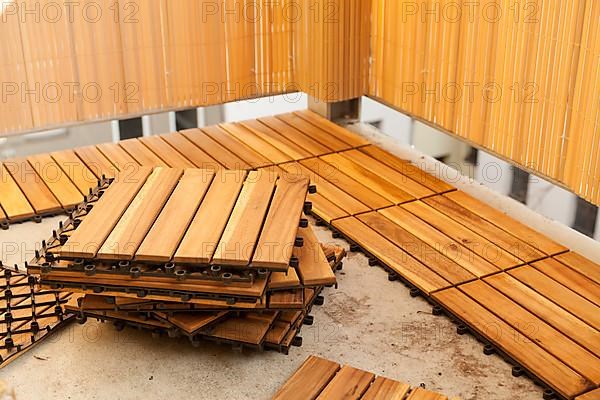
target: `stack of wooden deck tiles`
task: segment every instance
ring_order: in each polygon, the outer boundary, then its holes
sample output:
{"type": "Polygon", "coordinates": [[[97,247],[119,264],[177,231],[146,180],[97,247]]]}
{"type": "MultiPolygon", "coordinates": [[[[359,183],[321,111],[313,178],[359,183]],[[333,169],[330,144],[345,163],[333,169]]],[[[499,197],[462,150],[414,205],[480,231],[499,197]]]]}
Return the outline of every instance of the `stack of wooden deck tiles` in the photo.
{"type": "Polygon", "coordinates": [[[296,336],[303,322],[311,323],[310,310],[314,302],[322,302],[319,293],[323,287],[337,284],[332,265],[343,255],[338,252],[328,258],[302,214],[310,211],[311,203],[306,201],[307,193],[317,190],[305,179],[290,179],[268,171],[204,170],[141,167],[128,174],[121,174],[115,181],[103,179],[42,247],[28,266],[29,273],[39,274],[41,287],[79,293],[68,305],[67,310],[77,314],[81,323],[89,316],[104,320],[114,320],[117,327],[132,325],[175,336],[186,335],[196,345],[202,338],[231,343],[237,347],[272,347],[286,353],[290,344],[300,344],[296,336]]]}

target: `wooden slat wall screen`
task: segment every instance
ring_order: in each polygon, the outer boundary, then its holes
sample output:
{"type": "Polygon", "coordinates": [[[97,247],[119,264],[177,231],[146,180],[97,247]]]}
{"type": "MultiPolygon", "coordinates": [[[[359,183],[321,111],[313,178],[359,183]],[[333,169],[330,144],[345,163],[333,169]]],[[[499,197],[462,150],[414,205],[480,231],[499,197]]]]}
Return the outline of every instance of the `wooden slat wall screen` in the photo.
{"type": "Polygon", "coordinates": [[[530,0],[486,0],[468,5],[448,0],[431,0],[423,2],[386,0],[373,0],[371,36],[371,63],[368,94],[387,104],[514,162],[562,184],[592,203],[600,204],[600,131],[598,125],[600,110],[600,78],[598,66],[600,62],[600,5],[595,0],[576,0],[569,2],[530,0]]]}

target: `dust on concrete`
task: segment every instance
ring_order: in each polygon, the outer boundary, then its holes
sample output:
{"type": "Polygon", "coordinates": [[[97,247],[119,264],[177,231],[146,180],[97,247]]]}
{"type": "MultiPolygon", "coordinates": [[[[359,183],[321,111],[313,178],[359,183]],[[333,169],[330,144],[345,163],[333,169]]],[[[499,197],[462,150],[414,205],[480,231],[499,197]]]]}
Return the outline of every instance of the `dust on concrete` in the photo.
{"type": "Polygon", "coordinates": [[[338,291],[328,293],[327,300],[327,305],[324,309],[324,313],[331,318],[333,322],[345,325],[351,324],[354,322],[358,322],[363,316],[367,314],[371,306],[367,302],[371,299],[367,296],[357,298],[345,292],[338,291]]]}

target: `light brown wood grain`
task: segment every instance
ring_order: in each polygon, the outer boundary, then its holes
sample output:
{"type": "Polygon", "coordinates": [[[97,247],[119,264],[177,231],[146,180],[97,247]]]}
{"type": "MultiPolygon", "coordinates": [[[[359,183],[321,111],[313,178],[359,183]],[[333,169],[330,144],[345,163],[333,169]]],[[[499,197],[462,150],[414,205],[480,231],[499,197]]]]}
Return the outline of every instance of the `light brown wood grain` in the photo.
{"type": "Polygon", "coordinates": [[[159,157],[137,139],[127,139],[118,143],[122,148],[142,166],[157,167],[168,167],[167,163],[159,157]]]}
{"type": "Polygon", "coordinates": [[[216,171],[222,168],[221,164],[193,143],[189,141],[186,137],[179,133],[175,133],[163,134],[159,137],[166,142],[193,163],[198,168],[206,169],[216,171]]]}
{"type": "Polygon", "coordinates": [[[313,231],[313,227],[308,227],[298,229],[298,236],[304,239],[304,246],[294,249],[294,255],[298,258],[299,262],[297,270],[299,276],[304,286],[315,286],[332,285],[336,283],[336,278],[316,236],[313,231]]]}
{"type": "Polygon", "coordinates": [[[268,285],[269,289],[287,289],[300,287],[300,280],[296,271],[294,268],[290,268],[285,272],[272,272],[270,276],[269,283],[268,285]]]}
{"type": "Polygon", "coordinates": [[[382,377],[378,376],[360,400],[403,400],[410,389],[410,385],[382,377]]]}
{"type": "Polygon", "coordinates": [[[269,159],[248,146],[241,142],[228,132],[225,130],[218,126],[212,126],[201,129],[201,130],[221,146],[227,149],[253,168],[265,167],[274,163],[269,159]]]}
{"type": "Polygon", "coordinates": [[[68,176],[49,154],[39,154],[26,158],[33,168],[59,202],[63,208],[69,208],[75,206],[83,201],[83,196],[68,176]]]}
{"type": "Polygon", "coordinates": [[[189,129],[179,132],[179,133],[200,149],[205,152],[207,156],[215,159],[221,165],[228,169],[236,169],[240,170],[247,169],[251,169],[249,164],[213,139],[200,129],[189,129]]]}
{"type": "Polygon", "coordinates": [[[94,173],[99,180],[104,176],[107,178],[114,178],[117,174],[119,170],[94,146],[86,146],[88,147],[77,148],[74,150],[78,157],[84,162],[88,169],[94,173]]]}
{"type": "Polygon", "coordinates": [[[324,131],[295,114],[291,113],[277,115],[276,117],[303,132],[307,136],[329,149],[331,151],[344,151],[353,147],[349,145],[335,136],[329,133],[324,131]]]}
{"type": "Polygon", "coordinates": [[[256,132],[245,127],[244,125],[235,123],[226,123],[218,125],[241,142],[250,147],[256,152],[262,155],[271,161],[271,163],[276,164],[292,161],[293,159],[278,148],[272,145],[267,141],[260,137],[256,132]]]}
{"type": "Polygon", "coordinates": [[[42,214],[57,211],[61,209],[61,205],[49,189],[42,178],[35,171],[25,158],[4,161],[3,164],[21,190],[37,214],[42,214]]]}
{"type": "Polygon", "coordinates": [[[90,188],[94,188],[97,184],[97,178],[77,156],[72,150],[66,150],[64,151],[54,152],[50,154],[56,163],[58,163],[62,169],[76,186],[82,194],[87,195],[90,188]]]}
{"type": "Polygon", "coordinates": [[[140,138],[138,140],[147,147],[169,166],[171,167],[184,168],[190,168],[195,166],[192,162],[165,141],[158,136],[150,136],[146,137],[140,138]]]}
{"type": "Polygon", "coordinates": [[[334,376],[340,368],[340,364],[315,356],[311,355],[288,380],[278,391],[273,397],[273,400],[315,400],[321,392],[334,376]]]}
{"type": "Polygon", "coordinates": [[[447,400],[448,398],[444,395],[427,390],[420,387],[416,387],[418,388],[413,389],[407,398],[407,400],[447,400]]]}
{"type": "Polygon", "coordinates": [[[16,220],[33,216],[35,212],[28,200],[4,165],[0,164],[0,191],[1,195],[0,200],[0,204],[4,210],[8,218],[16,220]]]}
{"type": "Polygon", "coordinates": [[[134,158],[121,147],[115,143],[104,143],[96,146],[99,151],[120,171],[129,170],[135,168],[140,165],[134,158]]]}
{"type": "Polygon", "coordinates": [[[590,279],[594,281],[595,283],[600,284],[600,265],[597,264],[579,254],[575,252],[570,251],[568,252],[554,257],[554,258],[590,279]]]}
{"type": "Polygon", "coordinates": [[[276,117],[258,118],[260,122],[274,130],[279,134],[289,140],[294,142],[307,151],[316,156],[332,153],[333,150],[310,137],[295,127],[295,126],[276,117]]]}
{"type": "Polygon", "coordinates": [[[336,399],[340,400],[345,399],[359,400],[369,387],[375,376],[374,374],[345,365],[342,367],[317,398],[323,400],[336,399]]]}
{"type": "Polygon", "coordinates": [[[302,118],[334,136],[339,138],[351,146],[356,147],[366,145],[371,143],[367,139],[341,126],[334,123],[312,111],[308,110],[303,110],[293,113],[302,118]]]}
{"type": "MultiPolygon", "coordinates": [[[[313,154],[305,150],[294,141],[290,140],[276,132],[267,125],[262,123],[257,120],[246,120],[239,123],[242,125],[242,126],[251,131],[266,142],[279,149],[291,159],[298,160],[311,157],[313,154]]],[[[278,121],[275,117],[269,117],[273,120],[278,121]]]]}

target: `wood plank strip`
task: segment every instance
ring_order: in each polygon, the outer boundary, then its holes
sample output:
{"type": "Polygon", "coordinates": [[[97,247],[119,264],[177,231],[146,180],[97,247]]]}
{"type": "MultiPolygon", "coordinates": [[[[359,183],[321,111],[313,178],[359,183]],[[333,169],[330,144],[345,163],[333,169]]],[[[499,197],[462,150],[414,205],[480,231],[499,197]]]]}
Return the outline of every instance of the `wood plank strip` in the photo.
{"type": "Polygon", "coordinates": [[[510,325],[521,337],[532,341],[590,381],[598,384],[600,377],[600,360],[594,355],[571,340],[568,336],[564,335],[534,315],[505,296],[483,281],[479,280],[461,285],[459,289],[510,325]]]}
{"type": "Polygon", "coordinates": [[[252,267],[284,271],[288,269],[301,216],[308,189],[309,181],[305,179],[294,181],[279,178],[272,201],[251,262],[252,267]]]}
{"type": "MultiPolygon", "coordinates": [[[[528,310],[547,323],[551,325],[596,355],[600,355],[600,332],[585,323],[564,309],[547,299],[537,292],[506,273],[491,276],[484,279],[488,284],[528,310]]],[[[597,313],[600,313],[600,308],[590,304],[590,308],[597,313]]],[[[566,302],[570,299],[564,299],[566,302]]]]}
{"type": "Polygon", "coordinates": [[[243,143],[250,147],[258,153],[263,155],[274,164],[278,164],[292,161],[294,159],[259,137],[255,132],[246,128],[242,124],[228,123],[224,124],[220,124],[219,126],[243,143]]]}
{"type": "Polygon", "coordinates": [[[474,329],[512,357],[523,366],[531,371],[552,388],[565,397],[573,397],[594,387],[593,383],[589,381],[543,349],[533,341],[527,340],[514,340],[515,334],[519,334],[509,325],[494,315],[482,306],[455,288],[451,288],[433,294],[433,297],[459,318],[467,323],[474,329]]]}
{"type": "Polygon", "coordinates": [[[191,168],[196,166],[193,163],[181,154],[174,148],[158,136],[151,136],[140,138],[138,140],[147,147],[170,167],[185,168],[191,168]]]}
{"type": "Polygon", "coordinates": [[[596,329],[600,331],[600,314],[598,311],[598,306],[594,304],[569,288],[558,282],[534,268],[530,266],[524,266],[508,271],[508,273],[540,294],[549,299],[596,329]]]}
{"type": "Polygon", "coordinates": [[[400,173],[425,186],[437,193],[444,193],[455,189],[453,186],[421,169],[407,161],[401,159],[377,146],[372,145],[360,148],[359,150],[375,159],[380,161],[386,164],[400,173]]]}
{"type": "Polygon", "coordinates": [[[500,269],[470,250],[459,241],[454,240],[439,231],[421,219],[400,207],[397,206],[380,210],[378,212],[437,250],[453,261],[460,265],[475,276],[479,277],[500,271],[500,269]]]}
{"type": "Polygon", "coordinates": [[[348,144],[354,147],[364,146],[370,144],[368,140],[360,135],[345,128],[309,110],[302,110],[293,113],[334,136],[339,138],[348,144]]]}
{"type": "Polygon", "coordinates": [[[120,171],[131,170],[137,168],[140,164],[123,149],[119,144],[113,143],[105,143],[96,145],[97,149],[120,171]]]}
{"type": "Polygon", "coordinates": [[[340,368],[339,364],[316,356],[311,355],[307,359],[298,369],[278,391],[273,397],[273,400],[315,400],[332,379],[340,368]]]}
{"type": "Polygon", "coordinates": [[[248,120],[240,122],[240,124],[257,135],[257,136],[274,147],[279,149],[289,157],[294,160],[298,160],[311,157],[314,155],[307,151],[294,142],[279,134],[268,126],[256,120],[248,120]]]}
{"type": "Polygon", "coordinates": [[[50,155],[46,153],[27,157],[27,160],[38,174],[55,197],[59,202],[63,208],[70,208],[82,202],[84,197],[67,175],[53,159],[50,155]]]}
{"type": "Polygon", "coordinates": [[[298,289],[286,290],[277,291],[270,293],[268,307],[272,309],[302,309],[304,305],[304,292],[302,288],[298,289]]]}
{"type": "Polygon", "coordinates": [[[358,243],[368,252],[385,264],[390,268],[413,284],[425,293],[430,293],[437,290],[451,286],[451,283],[408,255],[408,254],[381,235],[354,217],[349,217],[333,221],[333,226],[349,238],[358,243]]]}
{"type": "Polygon", "coordinates": [[[245,314],[239,317],[231,317],[215,324],[207,336],[238,342],[246,343],[254,345],[260,345],[263,341],[272,324],[277,316],[277,312],[266,312],[262,314],[245,314]]]}
{"type": "Polygon", "coordinates": [[[326,132],[295,114],[291,113],[277,115],[276,118],[281,120],[301,131],[306,135],[325,146],[332,151],[336,152],[350,149],[354,146],[348,144],[327,132],[326,132]]]}
{"type": "Polygon", "coordinates": [[[376,376],[372,373],[357,369],[346,365],[342,367],[321,393],[317,399],[328,400],[356,400],[360,399],[376,376]]]}
{"type": "Polygon", "coordinates": [[[0,222],[3,222],[7,220],[8,218],[5,213],[1,206],[1,203],[0,205],[0,222]]]}
{"type": "Polygon", "coordinates": [[[135,260],[151,262],[165,263],[171,260],[211,184],[215,173],[206,170],[192,169],[187,168],[169,199],[140,246],[135,255],[135,260]]]}
{"type": "Polygon", "coordinates": [[[143,186],[153,169],[146,167],[142,167],[127,179],[116,179],[105,192],[100,201],[95,204],[91,212],[85,217],[80,225],[62,248],[60,253],[61,257],[80,258],[89,259],[94,257],[121,217],[142,186],[143,186]]]}
{"type": "Polygon", "coordinates": [[[238,198],[246,177],[246,171],[228,170],[220,170],[216,174],[209,190],[201,204],[175,254],[174,261],[179,263],[200,264],[205,265],[209,263],[219,242],[228,220],[238,198]]]}
{"type": "Polygon", "coordinates": [[[304,239],[304,243],[302,247],[294,249],[294,253],[299,260],[299,264],[297,270],[299,276],[304,286],[326,286],[336,284],[336,278],[333,271],[311,226],[298,229],[298,236],[304,239]]]}
{"type": "Polygon", "coordinates": [[[536,249],[518,238],[492,224],[444,196],[436,196],[422,200],[426,203],[459,222],[468,228],[484,237],[493,238],[495,244],[522,260],[531,261],[544,258],[545,254],[536,249]]]}
{"type": "Polygon", "coordinates": [[[259,118],[260,122],[268,126],[290,141],[294,141],[305,150],[316,156],[332,153],[333,150],[310,137],[300,130],[293,126],[276,117],[269,117],[267,118],[259,118]]]}
{"type": "Polygon", "coordinates": [[[332,184],[372,209],[377,209],[387,207],[394,205],[393,203],[369,188],[358,182],[330,164],[319,158],[299,161],[303,166],[311,170],[332,184]]]}
{"type": "Polygon", "coordinates": [[[456,263],[451,260],[435,249],[391,221],[381,214],[376,212],[372,212],[356,216],[359,220],[402,249],[408,254],[443,278],[455,285],[464,282],[475,279],[476,277],[456,263]]]}
{"type": "MultiPolygon", "coordinates": [[[[513,219],[507,215],[472,197],[461,191],[455,191],[444,195],[460,205],[490,222],[524,241],[548,255],[556,254],[568,250],[566,247],[554,241],[546,236],[523,224],[513,219]]],[[[600,277],[600,272],[597,273],[600,277]]]]}
{"type": "Polygon", "coordinates": [[[575,398],[575,400],[600,400],[600,389],[596,389],[575,398]]]}
{"type": "Polygon", "coordinates": [[[367,391],[360,400],[403,400],[410,389],[410,385],[379,376],[375,380],[367,391]]]}
{"type": "Polygon", "coordinates": [[[420,387],[416,387],[418,388],[413,389],[409,396],[408,396],[406,400],[447,400],[448,398],[444,395],[427,390],[420,387]]]}
{"type": "Polygon", "coordinates": [[[88,147],[76,148],[74,150],[78,157],[84,162],[88,169],[94,173],[99,180],[104,176],[107,178],[114,178],[118,172],[118,170],[95,146],[86,146],[88,147]]]}
{"type": "Polygon", "coordinates": [[[99,259],[114,260],[132,260],[136,252],[158,215],[169,198],[183,173],[182,169],[168,168],[156,168],[147,180],[120,219],[96,255],[99,259]]]}
{"type": "Polygon", "coordinates": [[[273,162],[253,149],[247,146],[225,130],[218,126],[213,126],[211,127],[207,127],[202,129],[210,138],[217,142],[223,147],[229,150],[253,168],[259,168],[274,164],[273,162]]]}
{"type": "Polygon", "coordinates": [[[378,193],[394,204],[399,204],[410,201],[415,200],[415,198],[402,189],[383,178],[380,174],[372,172],[366,168],[344,157],[340,154],[331,154],[319,157],[336,169],[342,171],[365,186],[378,193]]]}
{"type": "Polygon", "coordinates": [[[3,164],[0,164],[0,204],[6,213],[7,219],[19,220],[35,216],[35,212],[24,193],[21,190],[9,172],[3,164]]]}
{"type": "Polygon", "coordinates": [[[269,205],[278,175],[261,171],[251,171],[248,176],[215,251],[212,262],[218,264],[236,266],[248,266],[256,245],[269,205]]]}
{"type": "Polygon", "coordinates": [[[61,205],[41,178],[27,161],[25,158],[4,161],[3,165],[10,174],[37,214],[42,214],[55,212],[61,210],[61,205]]]}
{"type": "Polygon", "coordinates": [[[64,151],[54,152],[50,154],[55,161],[69,177],[83,195],[87,195],[90,189],[95,187],[97,184],[97,179],[93,172],[78,158],[74,151],[70,150],[66,150],[64,151]]]}
{"type": "Polygon", "coordinates": [[[415,215],[446,235],[455,240],[490,263],[501,269],[505,269],[523,264],[524,262],[500,247],[474,232],[470,230],[434,208],[421,201],[417,201],[401,205],[401,207],[415,215]]]}
{"type": "Polygon", "coordinates": [[[159,157],[137,139],[127,139],[129,140],[120,141],[119,144],[127,153],[137,161],[140,165],[150,167],[168,167],[168,165],[159,157]]]}
{"type": "Polygon", "coordinates": [[[181,329],[185,332],[191,335],[195,334],[202,329],[209,327],[212,324],[226,317],[229,312],[224,311],[220,312],[179,312],[170,314],[163,312],[152,312],[162,320],[165,320],[181,329]]]}
{"type": "Polygon", "coordinates": [[[184,137],[198,147],[208,155],[216,160],[227,169],[252,169],[252,167],[245,161],[213,139],[200,129],[189,129],[180,132],[184,137]]]}
{"type": "Polygon", "coordinates": [[[569,251],[569,252],[556,256],[554,258],[595,282],[595,283],[600,284],[600,265],[597,264],[577,253],[569,251]]]}
{"type": "Polygon", "coordinates": [[[285,272],[273,272],[271,273],[268,285],[269,289],[289,289],[296,288],[300,287],[301,283],[297,273],[294,268],[290,268],[285,272]]]}
{"type": "Polygon", "coordinates": [[[206,169],[216,171],[222,168],[221,164],[187,139],[186,137],[179,133],[170,133],[159,136],[160,138],[170,145],[194,164],[198,168],[206,169]]]}

